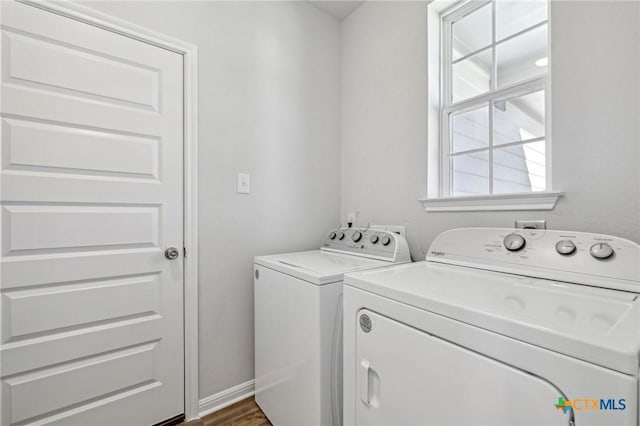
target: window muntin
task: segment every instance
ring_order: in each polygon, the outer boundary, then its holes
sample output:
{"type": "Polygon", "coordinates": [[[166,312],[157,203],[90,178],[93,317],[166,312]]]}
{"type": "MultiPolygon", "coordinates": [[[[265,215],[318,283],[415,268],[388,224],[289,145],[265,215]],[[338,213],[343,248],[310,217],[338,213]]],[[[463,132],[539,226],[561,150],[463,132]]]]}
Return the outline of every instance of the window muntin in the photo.
{"type": "Polygon", "coordinates": [[[451,11],[443,14],[442,21],[441,71],[442,75],[441,139],[443,195],[454,196],[497,194],[544,191],[549,188],[547,168],[548,162],[546,119],[548,52],[548,7],[546,1],[487,0],[483,1],[468,1],[451,11]]]}

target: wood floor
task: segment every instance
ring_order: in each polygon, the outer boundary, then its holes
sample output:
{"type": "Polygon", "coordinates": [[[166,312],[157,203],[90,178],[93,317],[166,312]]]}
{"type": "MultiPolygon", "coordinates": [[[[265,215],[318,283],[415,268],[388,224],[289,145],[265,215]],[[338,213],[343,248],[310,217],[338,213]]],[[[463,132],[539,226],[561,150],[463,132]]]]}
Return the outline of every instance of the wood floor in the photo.
{"type": "Polygon", "coordinates": [[[182,426],[271,426],[271,424],[255,402],[255,398],[251,397],[197,420],[182,424],[182,426]]]}

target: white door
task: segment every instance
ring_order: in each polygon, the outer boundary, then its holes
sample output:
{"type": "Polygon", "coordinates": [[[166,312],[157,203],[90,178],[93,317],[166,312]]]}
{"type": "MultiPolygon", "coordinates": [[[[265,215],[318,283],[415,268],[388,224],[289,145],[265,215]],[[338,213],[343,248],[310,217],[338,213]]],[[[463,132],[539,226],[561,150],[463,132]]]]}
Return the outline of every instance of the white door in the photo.
{"type": "Polygon", "coordinates": [[[183,374],[182,59],[181,55],[34,7],[12,2],[2,2],[2,23],[1,269],[1,424],[143,425],[156,423],[183,413],[183,374]],[[164,250],[171,245],[180,249],[176,260],[165,259],[164,250]]]}
{"type": "Polygon", "coordinates": [[[471,425],[513,426],[518,425],[540,426],[566,426],[571,424],[573,413],[567,414],[553,406],[562,394],[559,389],[543,379],[370,311],[362,310],[357,314],[356,335],[356,425],[471,425]]]}

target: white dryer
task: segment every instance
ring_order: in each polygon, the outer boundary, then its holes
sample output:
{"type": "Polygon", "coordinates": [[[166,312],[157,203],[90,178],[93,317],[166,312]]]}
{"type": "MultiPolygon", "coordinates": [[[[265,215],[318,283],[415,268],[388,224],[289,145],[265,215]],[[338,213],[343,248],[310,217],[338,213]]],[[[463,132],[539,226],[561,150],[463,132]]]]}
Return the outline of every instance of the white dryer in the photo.
{"type": "Polygon", "coordinates": [[[426,261],[379,271],[368,271],[345,275],[344,294],[344,424],[357,425],[638,425],[638,403],[640,336],[640,248],[636,243],[616,237],[567,231],[476,229],[455,229],[440,234],[430,246],[426,261]]]}
{"type": "Polygon", "coordinates": [[[384,267],[410,261],[409,249],[404,238],[392,232],[370,229],[344,228],[330,232],[323,242],[321,250],[255,257],[255,401],[275,426],[291,426],[342,425],[342,284],[344,273],[384,267]]]}

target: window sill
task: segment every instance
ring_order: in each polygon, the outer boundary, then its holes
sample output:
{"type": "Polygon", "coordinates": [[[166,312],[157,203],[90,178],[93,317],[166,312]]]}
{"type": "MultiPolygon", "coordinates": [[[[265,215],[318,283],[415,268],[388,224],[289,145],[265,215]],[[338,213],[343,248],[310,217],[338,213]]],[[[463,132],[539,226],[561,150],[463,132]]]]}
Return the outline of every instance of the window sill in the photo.
{"type": "Polygon", "coordinates": [[[483,211],[507,211],[530,210],[553,210],[558,199],[564,195],[564,192],[554,191],[542,192],[492,195],[419,199],[422,204],[426,212],[483,211]]]}

